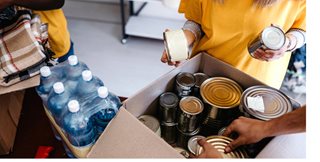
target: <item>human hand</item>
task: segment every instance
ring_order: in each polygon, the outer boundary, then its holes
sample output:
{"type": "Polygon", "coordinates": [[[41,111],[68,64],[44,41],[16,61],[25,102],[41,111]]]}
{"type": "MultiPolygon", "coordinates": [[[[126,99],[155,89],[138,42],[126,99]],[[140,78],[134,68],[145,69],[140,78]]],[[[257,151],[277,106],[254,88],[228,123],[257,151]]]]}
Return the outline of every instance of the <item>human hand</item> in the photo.
{"type": "MultiPolygon", "coordinates": [[[[167,52],[168,51],[164,50],[161,58],[161,62],[166,63],[171,66],[177,66],[175,67],[180,66],[178,65],[182,62],[178,61],[169,61],[167,56],[167,52]]],[[[169,29],[166,29],[165,32],[170,31],[169,29]]]]}
{"type": "Polygon", "coordinates": [[[239,118],[233,121],[226,129],[223,135],[224,136],[228,136],[233,132],[237,132],[238,136],[235,140],[228,144],[229,145],[225,148],[225,152],[228,153],[235,149],[239,146],[247,144],[255,143],[261,140],[266,137],[267,137],[267,132],[268,128],[266,124],[266,122],[254,119],[243,117],[239,117],[239,118]]]}
{"type": "Polygon", "coordinates": [[[0,3],[0,11],[13,4],[13,0],[1,0],[0,3]]]}
{"type": "Polygon", "coordinates": [[[274,50],[268,49],[265,50],[262,48],[257,49],[253,54],[254,58],[261,60],[267,61],[267,62],[276,60],[284,56],[285,52],[289,49],[291,45],[288,44],[292,44],[288,42],[297,41],[295,40],[290,40],[292,39],[296,39],[292,37],[290,38],[286,37],[286,40],[284,46],[278,50],[274,50]]]}
{"type": "Polygon", "coordinates": [[[223,158],[223,157],[219,151],[213,146],[207,142],[206,141],[205,139],[200,139],[199,141],[198,139],[198,144],[203,147],[203,151],[200,155],[196,156],[191,154],[190,157],[193,158],[223,158]]]}

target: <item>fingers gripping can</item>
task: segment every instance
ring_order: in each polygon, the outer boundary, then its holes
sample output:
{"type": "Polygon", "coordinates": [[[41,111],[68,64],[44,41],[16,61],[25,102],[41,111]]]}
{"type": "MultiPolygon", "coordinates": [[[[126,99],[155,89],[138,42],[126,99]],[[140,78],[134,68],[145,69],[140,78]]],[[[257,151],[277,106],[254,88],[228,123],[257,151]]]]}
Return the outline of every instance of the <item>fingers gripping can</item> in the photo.
{"type": "Polygon", "coordinates": [[[254,53],[256,50],[260,48],[265,49],[278,50],[282,48],[285,45],[285,41],[286,39],[284,31],[280,28],[276,26],[271,26],[273,25],[266,27],[259,35],[248,47],[248,51],[251,56],[255,58],[258,58],[254,53]]]}

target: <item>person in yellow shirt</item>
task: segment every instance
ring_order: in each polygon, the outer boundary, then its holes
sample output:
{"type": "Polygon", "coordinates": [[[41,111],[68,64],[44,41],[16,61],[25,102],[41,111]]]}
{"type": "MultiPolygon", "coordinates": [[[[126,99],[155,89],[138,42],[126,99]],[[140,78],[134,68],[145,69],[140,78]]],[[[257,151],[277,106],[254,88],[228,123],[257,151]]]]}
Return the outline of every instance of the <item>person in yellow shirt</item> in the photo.
{"type": "MultiPolygon", "coordinates": [[[[200,52],[206,52],[210,55],[223,61],[244,72],[270,86],[279,89],[284,78],[291,54],[291,52],[305,44],[306,18],[306,0],[244,0],[240,1],[224,0],[181,0],[179,8],[179,12],[184,14],[188,21],[184,24],[183,30],[189,45],[193,45],[192,56],[200,52]],[[248,47],[253,40],[259,36],[260,32],[272,24],[278,26],[285,32],[286,38],[285,44],[280,50],[269,50],[259,49],[255,51],[256,58],[251,57],[248,51],[248,47]]],[[[169,62],[165,51],[162,56],[161,61],[170,65],[178,65],[180,62],[169,62]]]]}
{"type": "Polygon", "coordinates": [[[51,49],[55,54],[53,57],[58,59],[58,62],[62,62],[66,60],[69,56],[74,54],[73,45],[71,41],[69,32],[67,26],[67,22],[63,12],[61,8],[64,4],[65,0],[0,0],[0,11],[5,8],[12,5],[20,6],[32,9],[34,13],[40,15],[41,21],[44,23],[48,23],[49,37],[49,42],[51,49]]]}

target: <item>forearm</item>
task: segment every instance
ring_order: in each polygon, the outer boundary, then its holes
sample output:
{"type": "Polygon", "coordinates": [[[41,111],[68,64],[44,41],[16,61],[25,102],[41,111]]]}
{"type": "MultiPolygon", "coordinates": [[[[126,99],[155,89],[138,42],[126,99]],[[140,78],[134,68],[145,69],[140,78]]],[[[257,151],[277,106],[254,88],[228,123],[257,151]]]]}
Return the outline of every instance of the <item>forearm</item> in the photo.
{"type": "Polygon", "coordinates": [[[64,4],[65,0],[11,0],[11,3],[14,5],[25,7],[34,10],[48,10],[57,9],[61,8],[64,4]]]}
{"type": "Polygon", "coordinates": [[[193,21],[187,20],[189,21],[186,21],[182,29],[183,29],[184,32],[186,36],[188,43],[189,47],[190,46],[196,41],[200,40],[201,36],[202,38],[203,33],[201,29],[201,26],[193,21]]]}
{"type": "Polygon", "coordinates": [[[285,134],[296,133],[305,132],[306,130],[306,106],[304,106],[300,108],[291,112],[280,117],[266,122],[266,123],[265,131],[266,137],[276,136],[285,134]]]}

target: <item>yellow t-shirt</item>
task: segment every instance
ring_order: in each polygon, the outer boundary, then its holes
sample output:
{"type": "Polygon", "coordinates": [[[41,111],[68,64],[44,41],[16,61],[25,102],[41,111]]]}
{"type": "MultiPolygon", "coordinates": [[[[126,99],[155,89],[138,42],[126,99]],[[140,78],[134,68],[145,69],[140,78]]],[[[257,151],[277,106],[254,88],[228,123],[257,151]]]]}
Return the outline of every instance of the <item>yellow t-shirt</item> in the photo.
{"type": "Polygon", "coordinates": [[[184,13],[186,18],[200,24],[202,29],[205,34],[195,45],[193,49],[193,55],[202,51],[204,51],[217,58],[252,76],[268,85],[276,88],[280,88],[283,79],[286,71],[291,54],[287,53],[281,58],[277,60],[269,62],[261,61],[255,59],[250,56],[248,52],[248,46],[259,34],[264,28],[273,24],[279,26],[286,32],[291,28],[297,28],[306,30],[306,4],[305,0],[280,0],[271,6],[260,8],[253,6],[253,0],[224,0],[223,4],[218,3],[213,0],[181,0],[179,11],[180,13],[184,13]]]}
{"type": "Polygon", "coordinates": [[[55,53],[54,57],[56,58],[60,57],[64,55],[69,51],[71,43],[70,36],[67,26],[67,22],[63,12],[61,8],[56,10],[40,11],[32,11],[36,14],[40,15],[42,23],[47,23],[49,24],[48,28],[49,34],[49,43],[53,52],[55,53]]]}

